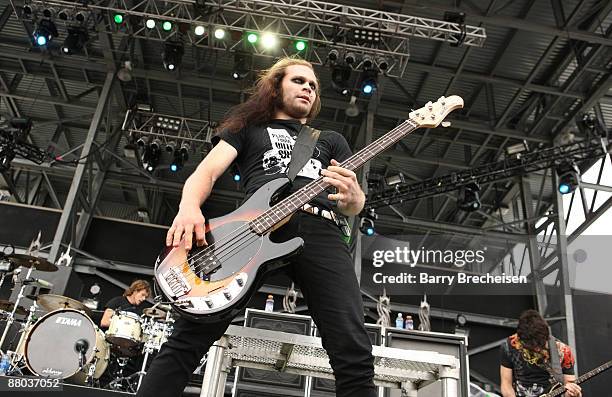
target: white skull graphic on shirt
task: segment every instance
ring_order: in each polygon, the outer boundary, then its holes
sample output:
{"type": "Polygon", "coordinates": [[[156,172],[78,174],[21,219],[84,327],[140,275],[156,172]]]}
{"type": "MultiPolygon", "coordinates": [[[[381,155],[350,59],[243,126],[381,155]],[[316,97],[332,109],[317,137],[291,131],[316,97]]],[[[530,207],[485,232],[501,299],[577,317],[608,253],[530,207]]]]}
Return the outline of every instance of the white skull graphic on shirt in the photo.
{"type": "MultiPolygon", "coordinates": [[[[268,127],[267,129],[272,148],[264,153],[262,165],[266,175],[272,175],[280,173],[285,173],[289,164],[293,147],[295,143],[295,139],[284,129],[277,129],[268,127]]],[[[315,158],[311,158],[297,175],[309,178],[314,179],[319,177],[322,167],[322,163],[316,157],[319,157],[319,149],[315,147],[313,155],[315,158]]]]}

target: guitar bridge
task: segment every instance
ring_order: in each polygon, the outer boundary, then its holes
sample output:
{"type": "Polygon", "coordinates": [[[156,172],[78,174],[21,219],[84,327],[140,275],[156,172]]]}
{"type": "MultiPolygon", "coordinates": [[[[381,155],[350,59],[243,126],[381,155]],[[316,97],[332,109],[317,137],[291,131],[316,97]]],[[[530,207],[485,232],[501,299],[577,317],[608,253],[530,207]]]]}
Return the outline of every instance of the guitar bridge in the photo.
{"type": "Polygon", "coordinates": [[[176,298],[184,295],[188,293],[191,289],[191,287],[182,273],[178,268],[173,267],[162,277],[166,283],[172,294],[172,298],[176,298]]]}

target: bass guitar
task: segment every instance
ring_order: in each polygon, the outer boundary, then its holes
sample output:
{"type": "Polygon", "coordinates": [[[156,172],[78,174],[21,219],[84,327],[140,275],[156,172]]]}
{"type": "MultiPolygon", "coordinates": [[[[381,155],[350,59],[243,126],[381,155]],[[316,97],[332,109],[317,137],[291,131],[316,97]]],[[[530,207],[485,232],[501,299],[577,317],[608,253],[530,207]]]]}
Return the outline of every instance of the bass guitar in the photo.
{"type": "MultiPolygon", "coordinates": [[[[238,209],[224,216],[207,220],[206,235],[207,246],[194,248],[189,252],[181,245],[164,249],[157,259],[155,266],[156,283],[165,297],[180,314],[200,322],[215,321],[234,316],[243,309],[262,276],[273,267],[284,264],[288,258],[298,252],[304,243],[300,237],[281,243],[271,242],[269,233],[287,221],[296,211],[330,186],[320,177],[283,199],[282,194],[290,184],[288,178],[278,178],[263,185],[238,209]]],[[[408,119],[340,164],[344,168],[354,171],[366,162],[393,145],[408,134],[419,128],[436,128],[454,110],[463,107],[463,100],[460,96],[440,97],[435,103],[429,102],[422,108],[411,112],[408,119]]]]}

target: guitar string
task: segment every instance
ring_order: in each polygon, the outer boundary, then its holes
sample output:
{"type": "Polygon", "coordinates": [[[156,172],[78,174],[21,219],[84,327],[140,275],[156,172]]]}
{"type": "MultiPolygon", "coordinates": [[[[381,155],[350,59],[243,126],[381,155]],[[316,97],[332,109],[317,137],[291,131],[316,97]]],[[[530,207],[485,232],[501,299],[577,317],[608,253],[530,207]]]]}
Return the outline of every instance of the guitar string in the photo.
{"type": "MultiPolygon", "coordinates": [[[[178,265],[189,264],[189,261],[193,261],[201,257],[206,256],[211,250],[215,256],[214,249],[215,245],[222,243],[221,250],[218,251],[220,255],[216,255],[218,259],[224,250],[226,251],[230,248],[225,248],[226,242],[230,240],[234,240],[251,229],[251,224],[258,219],[264,217],[270,217],[269,212],[273,212],[274,208],[280,205],[288,205],[288,203],[282,204],[292,196],[282,200],[274,206],[270,208],[253,220],[246,222],[224,237],[226,241],[218,241],[208,246],[199,252],[191,256],[187,256],[187,260],[178,265]]],[[[387,139],[394,141],[401,139],[405,134],[413,131],[417,125],[409,118],[406,122],[395,128],[395,132],[392,131],[387,139]],[[393,138],[392,135],[399,135],[393,138]]],[[[194,279],[199,277],[194,274],[200,271],[200,267],[204,268],[208,266],[207,264],[190,267],[193,271],[189,278],[194,279]]],[[[339,165],[342,166],[354,159],[359,159],[358,153],[352,156],[344,162],[339,165]]],[[[312,182],[313,187],[322,182],[323,178],[319,177],[318,179],[312,182]]],[[[380,145],[380,151],[385,150],[389,145],[380,145]]],[[[323,190],[331,185],[328,183],[322,186],[323,190]]],[[[372,153],[371,158],[379,153],[372,153]]],[[[255,233],[254,235],[259,237],[259,234],[255,233]]],[[[298,191],[293,194],[299,193],[299,189],[298,191]]]]}

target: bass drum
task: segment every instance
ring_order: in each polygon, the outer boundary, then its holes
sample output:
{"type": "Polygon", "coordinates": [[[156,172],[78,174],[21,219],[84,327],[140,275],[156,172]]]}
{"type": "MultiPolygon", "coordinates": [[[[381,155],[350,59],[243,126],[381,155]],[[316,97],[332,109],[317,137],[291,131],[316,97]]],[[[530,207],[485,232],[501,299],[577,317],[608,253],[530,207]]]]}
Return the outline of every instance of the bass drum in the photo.
{"type": "Polygon", "coordinates": [[[110,351],[103,334],[88,316],[77,310],[68,308],[53,311],[40,318],[38,322],[33,325],[26,338],[24,352],[26,365],[30,371],[37,375],[51,378],[69,379],[78,383],[84,383],[91,365],[95,365],[94,378],[98,379],[106,369],[109,359],[110,351]],[[84,356],[85,365],[80,372],[80,355],[77,349],[78,345],[86,347],[84,356]]]}

